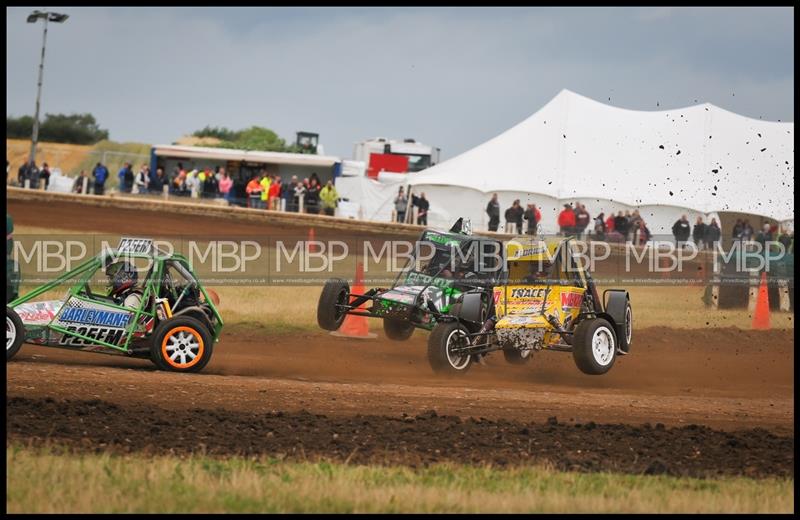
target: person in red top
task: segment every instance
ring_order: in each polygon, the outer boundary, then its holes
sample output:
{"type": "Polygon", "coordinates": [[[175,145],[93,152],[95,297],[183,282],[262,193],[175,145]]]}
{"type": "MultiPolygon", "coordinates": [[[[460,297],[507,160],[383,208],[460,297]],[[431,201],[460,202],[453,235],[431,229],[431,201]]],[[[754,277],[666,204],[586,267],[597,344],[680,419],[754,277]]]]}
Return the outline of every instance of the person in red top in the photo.
{"type": "Polygon", "coordinates": [[[614,218],[613,211],[605,221],[606,230],[604,231],[607,233],[614,231],[614,218]]]}
{"type": "Polygon", "coordinates": [[[560,228],[560,234],[565,235],[573,234],[576,222],[575,214],[570,204],[564,204],[564,208],[559,214],[557,222],[560,228]]]}
{"type": "Polygon", "coordinates": [[[274,210],[280,210],[280,203],[279,205],[280,198],[281,184],[281,180],[280,176],[276,176],[270,186],[268,193],[269,205],[269,209],[274,210]]]}

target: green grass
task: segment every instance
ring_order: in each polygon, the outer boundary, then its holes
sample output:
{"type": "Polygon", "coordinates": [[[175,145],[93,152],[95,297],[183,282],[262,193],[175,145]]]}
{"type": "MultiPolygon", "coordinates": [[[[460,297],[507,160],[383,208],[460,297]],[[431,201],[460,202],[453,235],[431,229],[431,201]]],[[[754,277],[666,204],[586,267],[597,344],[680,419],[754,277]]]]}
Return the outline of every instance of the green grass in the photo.
{"type": "Polygon", "coordinates": [[[753,480],[742,478],[711,480],[599,473],[591,474],[559,472],[539,467],[512,469],[443,465],[417,470],[404,467],[355,466],[327,463],[291,463],[270,459],[215,459],[198,456],[188,458],[65,454],[52,449],[34,449],[13,445],[7,447],[7,509],[8,513],[195,512],[643,512],[793,512],[793,480],[753,480]]]}

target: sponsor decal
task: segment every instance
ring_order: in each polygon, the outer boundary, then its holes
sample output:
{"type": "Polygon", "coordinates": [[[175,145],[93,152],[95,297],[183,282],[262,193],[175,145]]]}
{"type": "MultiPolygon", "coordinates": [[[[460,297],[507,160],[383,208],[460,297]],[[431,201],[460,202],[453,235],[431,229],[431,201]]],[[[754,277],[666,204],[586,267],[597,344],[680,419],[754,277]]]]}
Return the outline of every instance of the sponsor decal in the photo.
{"type": "Polygon", "coordinates": [[[561,304],[562,308],[573,308],[580,307],[582,300],[583,295],[581,293],[569,292],[562,292],[561,295],[561,304]]]}
{"type": "Polygon", "coordinates": [[[462,242],[460,240],[450,237],[433,233],[427,233],[423,240],[427,240],[436,243],[444,245],[458,245],[462,242]]]}
{"type": "Polygon", "coordinates": [[[63,301],[47,301],[43,302],[37,302],[21,304],[14,308],[23,323],[30,324],[47,324],[53,319],[62,305],[63,301]]]}
{"type": "Polygon", "coordinates": [[[64,309],[60,316],[59,321],[69,323],[78,323],[90,325],[106,326],[116,328],[125,328],[128,324],[131,317],[131,313],[89,308],[81,308],[69,307],[64,309]]]}
{"type": "Polygon", "coordinates": [[[392,301],[404,303],[408,304],[412,304],[416,298],[416,294],[411,294],[398,291],[390,291],[380,296],[381,299],[392,301]]]}
{"type": "Polygon", "coordinates": [[[545,294],[546,288],[529,288],[515,288],[511,290],[511,297],[516,299],[521,298],[543,298],[545,294]]]}
{"type": "Polygon", "coordinates": [[[150,254],[153,248],[153,240],[151,239],[136,238],[122,237],[117,248],[118,253],[133,253],[150,254]]]}
{"type": "Polygon", "coordinates": [[[438,287],[445,288],[449,287],[453,284],[452,280],[441,278],[435,278],[431,276],[416,272],[410,272],[406,278],[406,283],[410,285],[432,285],[438,287]]]}
{"type": "Polygon", "coordinates": [[[528,256],[537,255],[543,253],[547,251],[546,244],[539,244],[535,246],[522,249],[516,249],[513,257],[514,259],[528,256]]]}
{"type": "Polygon", "coordinates": [[[108,327],[70,326],[66,328],[68,331],[86,336],[92,340],[76,337],[65,333],[60,340],[60,345],[69,346],[91,346],[96,344],[93,340],[97,340],[116,345],[120,343],[124,333],[123,329],[108,327]]]}

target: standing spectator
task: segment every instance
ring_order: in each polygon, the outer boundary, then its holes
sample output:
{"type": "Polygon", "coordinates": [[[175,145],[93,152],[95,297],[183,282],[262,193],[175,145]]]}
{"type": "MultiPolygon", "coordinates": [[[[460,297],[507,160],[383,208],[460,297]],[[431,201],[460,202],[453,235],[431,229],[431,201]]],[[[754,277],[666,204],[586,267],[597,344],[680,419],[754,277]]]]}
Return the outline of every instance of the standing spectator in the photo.
{"type": "Polygon", "coordinates": [[[205,177],[203,181],[202,189],[203,193],[203,197],[208,198],[217,198],[219,192],[219,188],[217,179],[215,174],[210,171],[210,168],[206,168],[204,173],[205,177]]]}
{"type": "Polygon", "coordinates": [[[626,239],[628,227],[628,222],[622,212],[620,210],[614,220],[613,230],[621,235],[623,241],[626,239]]]}
{"type": "Polygon", "coordinates": [[[790,253],[790,247],[792,244],[793,236],[788,233],[785,228],[782,228],[776,240],[783,245],[786,253],[790,253]]]}
{"type": "Polygon", "coordinates": [[[228,174],[224,167],[219,169],[220,176],[219,183],[219,192],[228,203],[230,206],[233,184],[233,180],[228,174]]]}
{"type": "Polygon", "coordinates": [[[26,171],[27,178],[29,183],[29,187],[32,189],[38,189],[39,181],[39,175],[40,171],[38,167],[37,167],[35,163],[31,163],[26,171]]]}
{"type": "Polygon", "coordinates": [[[506,225],[511,224],[515,226],[517,234],[522,234],[522,229],[524,213],[524,209],[521,207],[520,200],[516,199],[512,204],[512,206],[506,210],[505,215],[506,225]]]}
{"type": "Polygon", "coordinates": [[[683,247],[688,240],[690,236],[691,226],[685,213],[680,219],[676,221],[672,227],[672,231],[676,241],[676,245],[679,247],[683,247]]]}
{"type": "Polygon", "coordinates": [[[632,241],[632,237],[634,230],[633,225],[633,216],[630,211],[631,210],[626,210],[624,215],[625,221],[625,234],[624,232],[625,240],[628,242],[632,241]]]}
{"type": "Polygon", "coordinates": [[[51,174],[48,163],[44,162],[43,166],[38,175],[39,183],[43,183],[44,188],[46,191],[49,185],[49,181],[51,174]]]}
{"type": "Polygon", "coordinates": [[[268,209],[269,191],[270,187],[272,183],[272,179],[266,169],[262,169],[261,172],[262,176],[260,180],[260,184],[262,189],[261,194],[261,209],[268,209]]]}
{"type": "Polygon", "coordinates": [[[606,222],[604,212],[601,212],[594,220],[594,224],[593,233],[595,237],[599,240],[603,240],[605,238],[606,230],[606,222]]]}
{"type": "Polygon", "coordinates": [[[767,242],[771,240],[770,233],[769,234],[770,228],[769,224],[764,223],[759,231],[755,237],[755,241],[761,245],[763,249],[762,250],[766,251],[767,242]]]}
{"type": "Polygon", "coordinates": [[[743,226],[743,222],[741,219],[737,219],[733,227],[732,232],[732,237],[734,241],[741,240],[742,238],[743,226]]]}
{"type": "Polygon", "coordinates": [[[280,210],[280,196],[282,187],[281,178],[280,176],[276,176],[270,185],[268,198],[269,200],[269,209],[274,210],[280,210]]]}
{"type": "Polygon", "coordinates": [[[696,223],[692,231],[692,237],[694,242],[697,246],[698,250],[702,250],[704,246],[705,242],[706,234],[706,227],[701,216],[698,215],[696,223]]]}
{"type": "Polygon", "coordinates": [[[566,236],[572,234],[574,231],[576,224],[575,214],[570,204],[564,204],[564,209],[560,213],[557,220],[558,225],[560,229],[560,234],[566,236]]]}
{"type": "Polygon", "coordinates": [[[398,194],[394,201],[397,222],[404,223],[405,221],[406,211],[408,200],[404,192],[403,185],[399,189],[398,194]]]}
{"type": "Polygon", "coordinates": [[[283,201],[284,211],[297,211],[293,209],[292,210],[294,194],[294,189],[297,183],[297,177],[293,175],[289,182],[282,184],[281,188],[281,192],[280,196],[283,201]]]}
{"type": "Polygon", "coordinates": [[[255,173],[247,185],[246,190],[248,198],[248,207],[255,209],[261,209],[261,199],[262,189],[263,189],[259,180],[259,175],[255,173]]]}
{"type": "Polygon", "coordinates": [[[487,206],[486,212],[489,217],[489,231],[497,231],[499,226],[500,218],[500,207],[498,199],[498,195],[495,193],[492,197],[487,206]]]}
{"type": "Polygon", "coordinates": [[[589,225],[591,221],[590,215],[586,209],[585,205],[577,203],[579,206],[576,213],[576,227],[575,232],[578,239],[581,239],[584,232],[589,225]]]}
{"type": "Polygon", "coordinates": [[[754,231],[752,227],[749,222],[749,219],[745,219],[743,222],[743,226],[742,230],[741,239],[743,241],[748,241],[752,240],[754,235],[754,231]]]}
{"type": "Polygon", "coordinates": [[[32,161],[26,162],[21,165],[18,170],[18,176],[17,180],[20,187],[24,187],[25,181],[28,177],[28,169],[36,164],[32,161]]]}
{"type": "Polygon", "coordinates": [[[638,222],[643,220],[640,214],[638,209],[635,209],[632,214],[628,225],[629,229],[633,230],[633,232],[637,231],[640,227],[638,222]]]}
{"type": "Polygon", "coordinates": [[[92,172],[92,176],[95,180],[94,181],[94,191],[95,195],[104,195],[104,186],[108,176],[108,169],[100,162],[98,162],[92,172]]]}
{"type": "Polygon", "coordinates": [[[164,171],[162,167],[157,167],[154,175],[152,176],[148,186],[149,191],[154,194],[161,194],[163,191],[163,187],[166,180],[164,171]]]}
{"type": "Polygon", "coordinates": [[[132,189],[134,176],[130,163],[125,162],[123,166],[118,173],[119,183],[119,191],[123,193],[130,193],[132,189]]]}
{"type": "Polygon", "coordinates": [[[339,196],[332,181],[330,179],[320,192],[319,196],[321,200],[324,214],[331,216],[335,216],[335,210],[338,204],[339,196]]]}
{"type": "Polygon", "coordinates": [[[416,223],[419,225],[427,226],[427,219],[428,211],[430,206],[428,201],[424,192],[418,197],[412,195],[412,204],[418,208],[417,221],[416,223]]]}
{"type": "Polygon", "coordinates": [[[177,185],[177,179],[182,176],[185,178],[185,170],[181,162],[178,162],[176,166],[173,170],[170,179],[170,185],[177,185]]]}
{"type": "Polygon", "coordinates": [[[534,204],[528,204],[526,209],[523,215],[524,219],[528,221],[527,230],[527,235],[536,235],[536,228],[539,221],[537,218],[537,213],[536,208],[534,204]]]}
{"type": "Polygon", "coordinates": [[[315,173],[313,173],[310,179],[309,184],[306,190],[307,213],[318,214],[319,212],[319,196],[321,189],[321,187],[315,173]]]}
{"type": "Polygon", "coordinates": [[[187,180],[189,176],[184,169],[179,169],[171,185],[173,193],[178,196],[186,196],[188,192],[187,180]]]}
{"type": "Polygon", "coordinates": [[[73,183],[72,193],[83,194],[84,192],[84,179],[87,183],[86,188],[87,193],[89,189],[87,174],[85,170],[81,170],[79,176],[75,180],[74,185],[73,183]]]}
{"type": "Polygon", "coordinates": [[[197,197],[201,196],[202,189],[202,185],[199,177],[200,173],[196,168],[190,171],[186,176],[185,185],[186,194],[192,197],[197,197]]]}
{"type": "Polygon", "coordinates": [[[604,233],[605,234],[611,233],[615,228],[615,217],[612,212],[605,220],[604,233]]]}
{"type": "Polygon", "coordinates": [[[706,247],[710,250],[712,250],[715,248],[721,237],[721,231],[719,226],[717,223],[715,218],[712,218],[710,225],[705,226],[703,239],[704,239],[706,247]]]}
{"type": "Polygon", "coordinates": [[[293,192],[293,207],[292,211],[299,212],[300,210],[301,200],[305,207],[306,186],[303,182],[297,181],[295,184],[293,192]]]}
{"type": "Polygon", "coordinates": [[[639,218],[636,222],[637,222],[637,226],[634,232],[634,237],[633,237],[635,245],[644,245],[650,240],[651,236],[650,230],[647,228],[645,223],[643,219],[639,218]]]}
{"type": "Polygon", "coordinates": [[[143,194],[147,193],[150,180],[149,169],[148,165],[143,165],[137,173],[134,181],[134,185],[135,185],[139,194],[143,194]]]}

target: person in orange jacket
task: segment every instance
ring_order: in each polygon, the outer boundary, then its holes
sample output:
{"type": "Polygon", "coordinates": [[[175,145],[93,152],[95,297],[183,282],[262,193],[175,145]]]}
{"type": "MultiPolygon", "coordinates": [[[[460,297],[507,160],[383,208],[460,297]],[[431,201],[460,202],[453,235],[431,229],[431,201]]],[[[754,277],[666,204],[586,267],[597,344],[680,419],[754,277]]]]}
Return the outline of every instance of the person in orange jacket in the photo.
{"type": "Polygon", "coordinates": [[[248,196],[248,208],[261,209],[261,201],[262,187],[259,181],[259,177],[256,173],[251,179],[248,183],[246,187],[246,192],[248,196]]]}
{"type": "Polygon", "coordinates": [[[576,221],[574,211],[570,204],[564,204],[564,208],[559,214],[557,222],[560,228],[560,234],[564,235],[568,235],[574,232],[576,221]]]}

